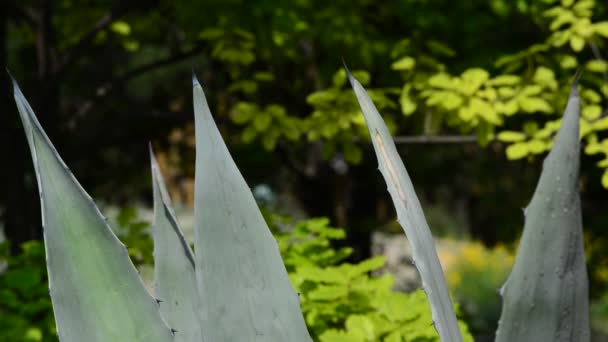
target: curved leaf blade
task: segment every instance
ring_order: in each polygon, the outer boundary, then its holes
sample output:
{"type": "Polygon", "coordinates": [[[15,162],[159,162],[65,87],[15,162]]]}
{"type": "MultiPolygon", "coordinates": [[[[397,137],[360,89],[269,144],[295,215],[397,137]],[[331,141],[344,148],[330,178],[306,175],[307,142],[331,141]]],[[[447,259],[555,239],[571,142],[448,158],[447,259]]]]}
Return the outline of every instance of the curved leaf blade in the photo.
{"type": "Polygon", "coordinates": [[[162,315],[172,328],[176,330],[175,337],[175,342],[203,342],[199,314],[201,305],[196,284],[194,255],[180,228],[172,208],[169,196],[158,164],[150,145],[150,153],[154,198],[154,222],[153,226],[154,250],[154,273],[156,296],[160,301],[160,311],[162,315]]]}
{"type": "Polygon", "coordinates": [[[525,221],[523,233],[513,269],[501,291],[503,298],[503,308],[495,341],[553,341],[564,342],[569,341],[584,342],[590,339],[588,292],[588,281],[583,243],[582,219],[578,180],[580,157],[579,122],[580,118],[580,100],[577,88],[577,75],[574,82],[560,127],[552,149],[543,163],[543,169],[531,202],[525,210],[525,221]]]}
{"type": "Polygon", "coordinates": [[[394,205],[397,211],[398,221],[404,230],[412,246],[413,258],[422,280],[422,285],[430,303],[434,325],[442,341],[462,341],[461,335],[447,288],[444,275],[437,254],[432,236],[421,207],[408,174],[395,146],[387,127],[373,103],[360,83],[354,78],[350,72],[346,69],[349,79],[358,101],[367,124],[378,160],[380,170],[385,180],[394,205]]]}
{"type": "Polygon", "coordinates": [[[39,123],[33,111],[14,80],[14,95],[31,151],[39,187],[50,293],[56,320],[58,336],[62,342],[152,341],[157,342],[173,341],[173,334],[161,318],[157,304],[147,291],[130,259],[126,248],[113,233],[91,198],[79,184],[60,157],[39,123]]]}
{"type": "Polygon", "coordinates": [[[240,173],[230,154],[212,117],[201,86],[193,76],[193,87],[196,139],[195,210],[195,234],[196,270],[199,292],[205,303],[203,310],[203,332],[208,341],[236,342],[251,341],[277,342],[292,341],[311,341],[301,313],[298,298],[289,281],[276,241],[270,232],[258,208],[250,189],[240,173]]]}

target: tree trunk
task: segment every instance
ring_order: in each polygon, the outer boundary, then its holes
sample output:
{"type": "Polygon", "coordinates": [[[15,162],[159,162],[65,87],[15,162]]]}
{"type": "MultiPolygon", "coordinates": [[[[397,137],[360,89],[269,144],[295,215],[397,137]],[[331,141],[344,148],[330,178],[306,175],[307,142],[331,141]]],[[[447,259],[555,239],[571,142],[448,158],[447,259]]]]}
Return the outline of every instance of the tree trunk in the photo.
{"type": "MultiPolygon", "coordinates": [[[[20,252],[22,243],[29,240],[42,240],[42,230],[36,180],[22,127],[16,114],[16,107],[11,95],[12,91],[8,78],[4,74],[0,87],[1,100],[0,108],[6,109],[4,115],[0,115],[0,152],[6,166],[0,170],[2,189],[0,193],[0,206],[3,210],[4,229],[6,237],[11,243],[11,253],[16,254],[20,252]]],[[[48,135],[55,141],[59,138],[57,134],[59,106],[59,93],[58,86],[55,81],[56,69],[56,60],[53,49],[53,34],[54,30],[52,20],[53,0],[47,0],[42,2],[39,12],[39,18],[36,29],[36,51],[38,59],[38,72],[35,84],[37,91],[24,91],[31,94],[30,99],[37,114],[48,135]]],[[[8,16],[0,13],[0,65],[8,65],[8,16]]],[[[23,84],[27,75],[19,75],[23,84]]]]}
{"type": "MultiPolygon", "coordinates": [[[[20,246],[23,242],[40,236],[39,221],[39,215],[34,214],[37,193],[34,191],[35,179],[30,169],[26,168],[30,158],[25,145],[25,137],[20,123],[16,114],[16,107],[12,97],[12,91],[7,73],[2,73],[0,84],[0,106],[3,110],[0,116],[0,154],[3,160],[4,167],[0,168],[0,182],[2,190],[0,194],[0,207],[2,211],[2,217],[6,237],[11,241],[11,253],[16,255],[20,250],[20,246]]],[[[8,16],[3,12],[0,16],[0,65],[8,66],[8,16]]]]}

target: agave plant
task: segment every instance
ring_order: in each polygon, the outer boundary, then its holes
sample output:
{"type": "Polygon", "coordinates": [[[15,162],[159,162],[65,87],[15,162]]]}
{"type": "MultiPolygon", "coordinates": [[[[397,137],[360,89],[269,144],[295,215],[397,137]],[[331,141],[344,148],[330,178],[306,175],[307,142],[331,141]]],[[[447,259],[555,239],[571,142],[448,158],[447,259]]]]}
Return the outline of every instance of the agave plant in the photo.
{"type": "Polygon", "coordinates": [[[524,210],[525,222],[523,234],[512,272],[500,291],[503,298],[503,306],[496,341],[589,341],[590,335],[588,292],[588,280],[583,243],[581,203],[578,187],[580,155],[579,123],[580,119],[580,99],[577,87],[578,73],[572,87],[560,128],[551,151],[544,161],[543,169],[531,202],[524,210]]]}
{"type": "MultiPolygon", "coordinates": [[[[242,341],[311,341],[300,310],[298,298],[290,283],[276,243],[263,218],[248,187],[231,156],[213,120],[200,83],[193,77],[196,140],[195,223],[194,253],[184,237],[174,214],[158,165],[150,148],[154,198],[154,297],[148,292],[128,256],[127,249],[115,236],[101,213],[59,156],[15,81],[14,94],[30,148],[39,188],[50,291],[59,337],[62,342],[151,341],[223,342],[242,341]]],[[[505,303],[498,337],[499,341],[588,341],[587,282],[581,238],[580,203],[576,187],[579,153],[578,137],[579,99],[574,86],[555,147],[547,159],[539,185],[526,216],[525,232],[513,272],[503,291],[505,303]]],[[[432,236],[410,179],[384,122],[360,83],[347,72],[367,123],[379,166],[398,214],[398,219],[412,245],[414,259],[430,304],[434,325],[442,341],[462,341],[432,236]]]]}

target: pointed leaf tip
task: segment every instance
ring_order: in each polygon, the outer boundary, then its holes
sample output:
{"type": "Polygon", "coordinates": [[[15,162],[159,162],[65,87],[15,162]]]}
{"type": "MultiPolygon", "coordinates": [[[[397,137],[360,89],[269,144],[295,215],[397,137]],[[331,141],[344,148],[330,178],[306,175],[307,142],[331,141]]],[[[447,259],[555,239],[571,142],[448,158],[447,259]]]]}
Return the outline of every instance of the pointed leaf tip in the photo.
{"type": "Polygon", "coordinates": [[[353,89],[366,122],[378,161],[380,171],[385,180],[390,195],[397,213],[397,221],[403,228],[410,242],[415,263],[421,277],[427,297],[430,303],[432,318],[440,339],[445,342],[463,342],[436,250],[434,241],[412,183],[388,129],[380,114],[362,85],[346,70],[349,75],[353,89]]]}
{"type": "Polygon", "coordinates": [[[583,69],[582,68],[578,68],[573,78],[570,95],[571,97],[574,96],[579,96],[578,89],[578,85],[580,77],[583,71],[583,69]]]}
{"type": "Polygon", "coordinates": [[[152,173],[153,185],[155,186],[159,185],[156,183],[159,182],[159,178],[163,176],[160,173],[160,168],[158,164],[158,162],[155,156],[154,150],[151,142],[149,142],[149,149],[150,161],[152,173]]]}
{"type": "Polygon", "coordinates": [[[14,78],[11,73],[9,69],[7,69],[9,68],[5,66],[5,70],[7,73],[10,79],[14,82],[14,78]]]}
{"type": "Polygon", "coordinates": [[[192,79],[193,87],[198,86],[196,85],[200,85],[200,84],[196,75],[194,69],[192,69],[192,79]]]}
{"type": "Polygon", "coordinates": [[[151,140],[150,142],[149,140],[148,144],[150,159],[153,165],[154,163],[155,165],[156,161],[155,156],[152,144],[151,140]]]}
{"type": "Polygon", "coordinates": [[[157,161],[151,142],[149,146],[150,156],[150,160],[152,177],[153,185],[154,187],[158,187],[160,195],[160,199],[163,205],[167,206],[171,206],[171,201],[166,189],[160,167],[157,161]]]}
{"type": "Polygon", "coordinates": [[[158,307],[146,289],[129,257],[124,245],[119,241],[92,200],[68,169],[37,120],[34,112],[14,81],[15,98],[31,152],[39,190],[49,284],[55,320],[61,341],[66,342],[133,341],[142,339],[141,331],[146,331],[145,340],[152,342],[174,342],[173,338],[161,317],[158,307]]]}
{"type": "Polygon", "coordinates": [[[351,85],[352,86],[354,86],[354,83],[356,80],[350,71],[343,57],[342,59],[343,65],[348,78],[351,85]]]}
{"type": "Polygon", "coordinates": [[[231,156],[218,128],[215,123],[201,87],[195,87],[193,92],[196,144],[194,213],[195,221],[195,263],[199,294],[204,303],[201,307],[202,325],[206,341],[275,341],[311,342],[297,296],[291,284],[276,241],[272,235],[257,205],[249,187],[231,156]],[[230,314],[220,315],[227,307],[231,309],[230,314]]]}
{"type": "Polygon", "coordinates": [[[14,94],[19,93],[20,93],[20,89],[17,82],[13,76],[8,68],[6,67],[5,69],[12,83],[13,89],[14,94]]]}
{"type": "Polygon", "coordinates": [[[579,135],[580,123],[580,99],[577,89],[580,72],[580,68],[573,78],[572,87],[559,129],[550,152],[543,162],[543,168],[532,199],[527,207],[523,232],[513,268],[503,288],[503,305],[496,342],[506,342],[517,341],[525,342],[546,341],[567,342],[572,341],[589,342],[589,334],[588,279],[583,241],[583,231],[579,187],[580,141],[579,135]],[[532,311],[530,303],[534,303],[537,307],[532,311]]]}
{"type": "Polygon", "coordinates": [[[159,305],[159,310],[171,328],[173,333],[177,333],[173,342],[198,342],[204,340],[200,324],[201,320],[198,308],[203,305],[197,293],[194,257],[191,249],[180,228],[172,208],[170,198],[151,144],[149,144],[154,204],[154,221],[152,230],[154,241],[154,272],[155,294],[163,300],[156,300],[159,305]]]}

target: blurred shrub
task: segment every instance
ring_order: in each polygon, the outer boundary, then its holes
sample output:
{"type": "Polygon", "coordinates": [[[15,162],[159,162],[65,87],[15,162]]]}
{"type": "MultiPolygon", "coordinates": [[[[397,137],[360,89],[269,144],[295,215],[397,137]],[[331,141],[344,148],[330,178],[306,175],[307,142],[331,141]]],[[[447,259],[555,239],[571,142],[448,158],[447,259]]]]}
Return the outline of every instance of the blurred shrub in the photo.
{"type": "Polygon", "coordinates": [[[30,241],[22,245],[23,254],[13,257],[8,257],[8,241],[0,245],[0,261],[5,261],[6,270],[0,274],[0,342],[8,342],[57,341],[54,321],[48,289],[45,265],[45,254],[42,242],[36,241],[30,241]]]}
{"type": "Polygon", "coordinates": [[[603,296],[596,300],[592,301],[591,306],[591,323],[593,330],[594,330],[603,334],[608,335],[608,291],[603,296]]]}
{"type": "Polygon", "coordinates": [[[593,234],[588,232],[584,235],[585,251],[590,283],[590,294],[592,298],[607,294],[608,288],[608,256],[606,252],[608,249],[608,239],[597,234],[593,234]]]}
{"type": "Polygon", "coordinates": [[[591,324],[594,331],[599,334],[608,335],[608,256],[605,251],[608,250],[608,239],[593,233],[586,232],[584,236],[585,250],[590,284],[591,308],[591,324]]]}
{"type": "MultiPolygon", "coordinates": [[[[384,257],[375,257],[356,264],[343,262],[352,252],[350,248],[331,248],[331,242],[345,238],[345,230],[328,227],[329,222],[325,217],[300,222],[289,231],[276,234],[280,249],[294,287],[299,292],[302,310],[310,332],[314,339],[322,342],[395,341],[440,341],[432,325],[432,317],[426,297],[422,291],[407,294],[391,291],[395,279],[389,273],[375,279],[368,274],[384,265],[384,257]]],[[[465,324],[460,322],[461,329],[466,341],[472,341],[465,324]]]]}
{"type": "Polygon", "coordinates": [[[440,251],[440,259],[446,274],[446,280],[455,300],[460,304],[466,321],[474,332],[485,334],[493,334],[497,327],[497,323],[500,317],[501,309],[501,298],[498,291],[509,275],[514,259],[513,255],[502,246],[498,246],[493,249],[488,249],[478,242],[451,241],[447,240],[442,243],[440,251]]]}
{"type": "Polygon", "coordinates": [[[114,231],[119,238],[127,247],[132,261],[138,268],[142,265],[153,265],[153,241],[148,229],[151,224],[138,218],[137,210],[133,207],[126,207],[119,212],[116,218],[116,225],[114,231]]]}
{"type": "MultiPolygon", "coordinates": [[[[500,245],[492,249],[485,248],[481,243],[449,240],[442,240],[439,254],[449,287],[455,301],[459,303],[463,313],[463,317],[470,327],[472,332],[482,334],[493,334],[496,330],[501,311],[501,298],[498,292],[508,277],[514,260],[514,255],[504,247],[500,245]]],[[[603,333],[608,333],[608,293],[607,289],[608,279],[608,259],[605,252],[608,247],[608,241],[600,237],[595,237],[585,234],[585,248],[591,288],[591,298],[601,296],[592,302],[592,321],[594,329],[603,333]]]]}

